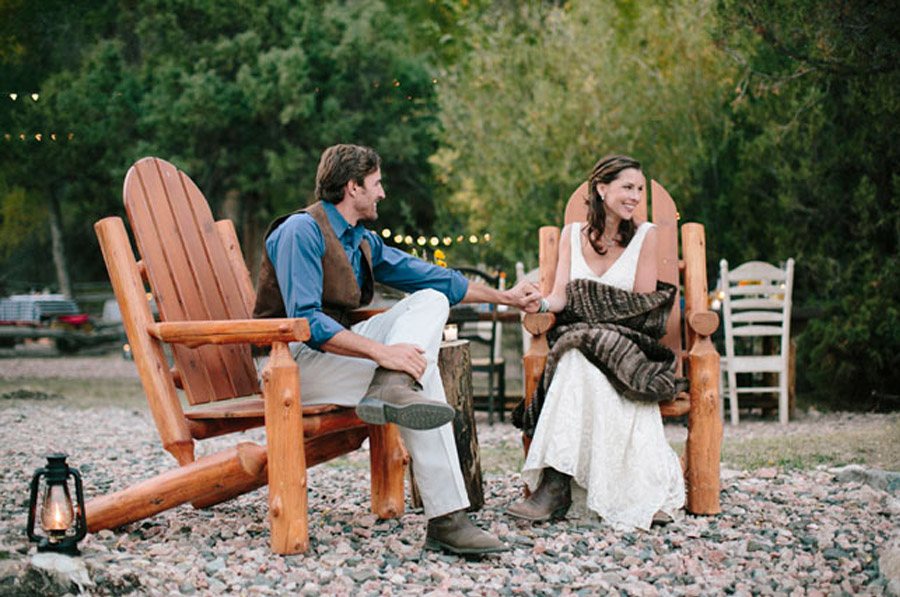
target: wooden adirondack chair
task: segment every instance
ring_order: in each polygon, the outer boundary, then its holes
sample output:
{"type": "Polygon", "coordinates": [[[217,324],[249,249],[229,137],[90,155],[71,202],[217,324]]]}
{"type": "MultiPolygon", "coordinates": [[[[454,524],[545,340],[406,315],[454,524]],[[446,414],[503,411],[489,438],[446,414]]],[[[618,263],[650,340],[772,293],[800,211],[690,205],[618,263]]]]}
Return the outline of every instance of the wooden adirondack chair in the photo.
{"type": "Polygon", "coordinates": [[[286,343],[310,338],[305,319],[254,320],[250,318],[256,296],[231,221],[214,222],[205,198],[189,177],[161,159],[143,158],[128,171],[124,185],[124,202],[141,260],[136,261],[121,217],[108,217],[94,224],[135,361],[164,448],[174,456],[179,467],[112,494],[92,499],[85,507],[90,531],[121,526],[187,502],[202,509],[268,484],[272,550],[283,554],[303,552],[308,548],[306,469],[358,448],[366,437],[370,438],[373,512],[384,518],[401,516],[404,508],[404,465],[408,459],[395,426],[370,427],[357,418],[353,409],[330,406],[301,407],[297,366],[291,357],[286,343]],[[193,441],[265,425],[267,446],[242,441],[231,448],[195,460],[193,441]],[[249,344],[272,346],[271,357],[262,375],[262,395],[249,344]],[[160,323],[153,320],[144,285],[148,284],[159,309],[160,323]],[[163,350],[163,343],[170,343],[175,364],[171,369],[163,350]],[[177,391],[181,387],[188,406],[184,407],[177,391]]]}
{"type": "MultiPolygon", "coordinates": [[[[659,404],[662,416],[677,417],[688,415],[688,437],[682,461],[687,489],[687,511],[696,514],[715,514],[720,512],[719,493],[719,469],[722,432],[722,423],[719,412],[719,356],[710,339],[719,324],[718,315],[708,310],[704,227],[700,224],[687,223],[682,226],[682,261],[678,257],[678,214],[673,200],[659,183],[651,180],[652,220],[658,227],[658,263],[659,279],[684,289],[684,317],[677,294],[663,342],[678,355],[676,375],[682,375],[685,368],[690,382],[690,395],[682,394],[672,401],[659,404]]],[[[546,333],[555,323],[554,313],[526,315],[524,321],[525,330],[532,335],[531,346],[523,359],[525,375],[525,398],[530,400],[540,379],[548,353],[546,333]]],[[[559,245],[560,229],[554,225],[540,228],[540,286],[542,294],[547,295],[552,289],[555,278],[559,245]]],[[[565,224],[577,221],[586,221],[588,188],[586,181],[570,196],[565,213],[565,224]]],[[[647,200],[641,202],[635,217],[639,220],[647,220],[647,200]]],[[[527,452],[529,439],[525,437],[525,447],[527,452]]]]}

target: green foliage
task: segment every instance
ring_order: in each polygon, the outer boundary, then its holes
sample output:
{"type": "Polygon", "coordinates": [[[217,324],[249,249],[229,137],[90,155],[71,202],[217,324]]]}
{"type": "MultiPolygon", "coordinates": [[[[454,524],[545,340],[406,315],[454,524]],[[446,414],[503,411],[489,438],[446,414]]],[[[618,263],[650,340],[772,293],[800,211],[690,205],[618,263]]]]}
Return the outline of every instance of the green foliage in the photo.
{"type": "MultiPolygon", "coordinates": [[[[59,202],[67,235],[67,256],[79,280],[105,277],[90,225],[100,217],[121,212],[121,180],[129,164],[143,155],[157,155],[170,160],[194,177],[216,210],[236,220],[248,259],[255,265],[261,229],[274,215],[309,203],[318,159],[323,148],[340,141],[373,145],[382,155],[390,199],[380,209],[386,222],[429,231],[435,220],[427,158],[435,151],[435,97],[432,70],[425,53],[413,49],[405,14],[376,1],[353,3],[276,0],[264,3],[181,0],[149,0],[144,2],[103,4],[81,22],[75,10],[63,10],[58,17],[73,30],[85,33],[92,24],[98,39],[80,37],[67,56],[63,42],[49,49],[37,42],[45,29],[35,24],[22,35],[22,50],[8,59],[23,73],[34,66],[33,82],[40,87],[41,101],[0,116],[6,130],[42,131],[46,141],[50,131],[74,132],[71,143],[4,143],[0,173],[29,192],[36,203],[59,202]]],[[[0,13],[19,21],[45,22],[52,16],[33,4],[13,2],[0,13]]]]}
{"type": "Polygon", "coordinates": [[[900,201],[898,181],[899,148],[887,123],[900,122],[898,22],[881,3],[810,0],[803,2],[720,2],[719,42],[743,67],[730,112],[736,126],[729,142],[729,168],[719,170],[709,194],[716,198],[709,216],[712,229],[726,231],[714,237],[709,245],[735,262],[758,258],[773,261],[791,256],[797,258],[796,309],[815,307],[818,313],[800,336],[798,378],[801,390],[840,406],[864,408],[896,406],[900,376],[900,319],[896,299],[900,292],[900,271],[897,264],[900,201]]]}
{"type": "Polygon", "coordinates": [[[601,155],[616,152],[631,153],[644,161],[647,172],[663,181],[689,213],[700,197],[684,157],[713,152],[726,124],[721,117],[724,90],[733,85],[725,61],[713,46],[706,27],[710,9],[705,3],[685,2],[640,4],[624,2],[615,4],[573,3],[558,7],[526,5],[515,11],[499,12],[470,28],[472,50],[439,88],[443,133],[441,150],[431,159],[447,194],[446,214],[476,232],[492,232],[500,249],[497,261],[536,263],[535,232],[540,225],[558,221],[566,200],[601,155]]]}

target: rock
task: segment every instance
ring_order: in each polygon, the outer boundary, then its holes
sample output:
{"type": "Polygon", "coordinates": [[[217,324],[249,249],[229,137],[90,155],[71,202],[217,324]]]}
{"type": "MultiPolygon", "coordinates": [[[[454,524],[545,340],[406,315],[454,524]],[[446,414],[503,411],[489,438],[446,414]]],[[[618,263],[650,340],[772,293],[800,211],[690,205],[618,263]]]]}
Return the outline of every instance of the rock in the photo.
{"type": "Polygon", "coordinates": [[[205,565],[204,570],[208,576],[213,576],[218,572],[226,568],[226,563],[224,559],[219,556],[205,565]]]}
{"type": "Polygon", "coordinates": [[[67,593],[80,593],[95,586],[89,575],[86,565],[81,558],[52,553],[37,553],[29,560],[26,570],[19,583],[22,594],[49,595],[61,595],[67,593]]]}
{"type": "Polygon", "coordinates": [[[755,476],[759,478],[766,479],[775,479],[778,475],[778,469],[773,467],[766,467],[755,470],[755,476]]]}
{"type": "Polygon", "coordinates": [[[828,469],[834,476],[835,480],[844,483],[853,482],[864,483],[869,485],[874,488],[892,493],[900,492],[900,472],[887,471],[880,469],[869,468],[856,464],[852,464],[843,467],[828,469]]]}
{"type": "Polygon", "coordinates": [[[887,594],[900,597],[900,533],[895,533],[891,539],[885,543],[879,553],[878,567],[881,575],[886,582],[887,594]]]}

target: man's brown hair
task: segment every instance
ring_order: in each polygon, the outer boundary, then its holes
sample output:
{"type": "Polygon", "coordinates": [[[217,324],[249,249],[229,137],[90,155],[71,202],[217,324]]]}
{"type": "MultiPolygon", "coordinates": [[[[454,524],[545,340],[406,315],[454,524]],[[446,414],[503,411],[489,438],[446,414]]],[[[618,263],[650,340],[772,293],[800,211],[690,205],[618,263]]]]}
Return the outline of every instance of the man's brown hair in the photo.
{"type": "Polygon", "coordinates": [[[321,156],[317,171],[315,193],[316,199],[336,204],[342,200],[345,185],[352,180],[362,186],[365,177],[380,168],[381,160],[379,155],[370,147],[348,144],[339,144],[327,148],[321,156]]]}

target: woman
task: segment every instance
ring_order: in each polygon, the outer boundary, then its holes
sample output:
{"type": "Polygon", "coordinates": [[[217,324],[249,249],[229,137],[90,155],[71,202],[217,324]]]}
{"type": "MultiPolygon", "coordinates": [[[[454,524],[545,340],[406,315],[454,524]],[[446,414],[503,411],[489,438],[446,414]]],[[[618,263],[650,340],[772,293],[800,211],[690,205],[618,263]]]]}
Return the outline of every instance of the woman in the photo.
{"type": "MultiPolygon", "coordinates": [[[[657,401],[641,401],[617,379],[608,376],[580,350],[566,350],[561,354],[543,398],[543,403],[522,474],[532,493],[529,498],[509,506],[510,515],[536,522],[565,514],[574,500],[581,509],[583,504],[606,521],[618,527],[648,529],[654,520],[673,516],[684,504],[684,483],[678,458],[666,441],[657,401]]],[[[643,292],[637,299],[657,294],[657,234],[653,223],[636,223],[632,217],[643,196],[645,180],[638,162],[628,156],[607,156],[596,164],[589,179],[588,222],[568,225],[562,232],[556,277],[552,293],[542,302],[542,310],[569,313],[577,286],[598,287],[630,297],[643,292]]],[[[666,366],[667,380],[673,380],[674,355],[666,366]]],[[[675,295],[670,286],[669,302],[675,295]]]]}

